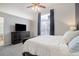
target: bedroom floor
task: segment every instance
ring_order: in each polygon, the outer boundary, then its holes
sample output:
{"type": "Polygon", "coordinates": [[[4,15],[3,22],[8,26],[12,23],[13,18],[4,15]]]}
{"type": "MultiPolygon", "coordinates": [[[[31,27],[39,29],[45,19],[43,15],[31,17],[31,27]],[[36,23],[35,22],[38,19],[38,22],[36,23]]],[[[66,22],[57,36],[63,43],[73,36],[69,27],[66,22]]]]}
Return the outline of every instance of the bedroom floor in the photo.
{"type": "Polygon", "coordinates": [[[0,56],[22,56],[22,45],[24,44],[20,43],[15,45],[4,46],[0,47],[0,56]]]}

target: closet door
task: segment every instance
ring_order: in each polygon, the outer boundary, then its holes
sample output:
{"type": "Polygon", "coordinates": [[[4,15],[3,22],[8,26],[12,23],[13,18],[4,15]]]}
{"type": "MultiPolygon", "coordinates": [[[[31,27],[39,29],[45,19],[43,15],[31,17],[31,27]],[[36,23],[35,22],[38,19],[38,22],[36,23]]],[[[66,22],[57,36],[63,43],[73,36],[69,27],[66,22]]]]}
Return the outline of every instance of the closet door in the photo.
{"type": "Polygon", "coordinates": [[[50,10],[50,35],[54,35],[54,25],[55,27],[54,22],[54,9],[50,10]]]}

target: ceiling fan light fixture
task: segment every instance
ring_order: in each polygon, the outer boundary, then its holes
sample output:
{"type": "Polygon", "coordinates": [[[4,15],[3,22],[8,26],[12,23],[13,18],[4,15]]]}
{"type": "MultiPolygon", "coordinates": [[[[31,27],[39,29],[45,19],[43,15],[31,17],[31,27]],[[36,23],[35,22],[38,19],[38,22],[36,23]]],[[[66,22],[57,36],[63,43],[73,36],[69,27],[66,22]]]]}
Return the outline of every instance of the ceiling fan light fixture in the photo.
{"type": "Polygon", "coordinates": [[[31,3],[33,4],[27,7],[28,8],[32,8],[32,10],[36,11],[40,11],[40,9],[47,8],[45,6],[39,3],[31,3]]]}
{"type": "Polygon", "coordinates": [[[37,6],[33,6],[32,9],[36,11],[39,11],[41,9],[37,6]]]}

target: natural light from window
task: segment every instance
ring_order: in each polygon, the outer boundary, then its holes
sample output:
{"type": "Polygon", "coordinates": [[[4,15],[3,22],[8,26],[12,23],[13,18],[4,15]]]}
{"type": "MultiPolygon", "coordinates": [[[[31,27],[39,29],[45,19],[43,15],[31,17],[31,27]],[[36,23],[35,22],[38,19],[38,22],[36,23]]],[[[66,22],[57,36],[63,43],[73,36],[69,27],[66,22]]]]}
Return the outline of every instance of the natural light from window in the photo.
{"type": "Polygon", "coordinates": [[[41,18],[41,35],[49,35],[50,33],[50,17],[49,16],[51,15],[48,14],[44,14],[46,15],[42,15],[41,18]]]}

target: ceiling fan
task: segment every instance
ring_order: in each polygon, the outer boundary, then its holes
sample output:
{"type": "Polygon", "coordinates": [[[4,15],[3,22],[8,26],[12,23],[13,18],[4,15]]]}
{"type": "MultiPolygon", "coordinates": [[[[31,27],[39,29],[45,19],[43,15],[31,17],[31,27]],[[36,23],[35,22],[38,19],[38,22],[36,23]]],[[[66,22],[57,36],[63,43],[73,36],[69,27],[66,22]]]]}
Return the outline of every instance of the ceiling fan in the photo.
{"type": "Polygon", "coordinates": [[[47,7],[39,3],[32,3],[32,5],[28,6],[27,7],[27,8],[31,8],[35,10],[37,10],[41,8],[45,8],[47,7]]]}

